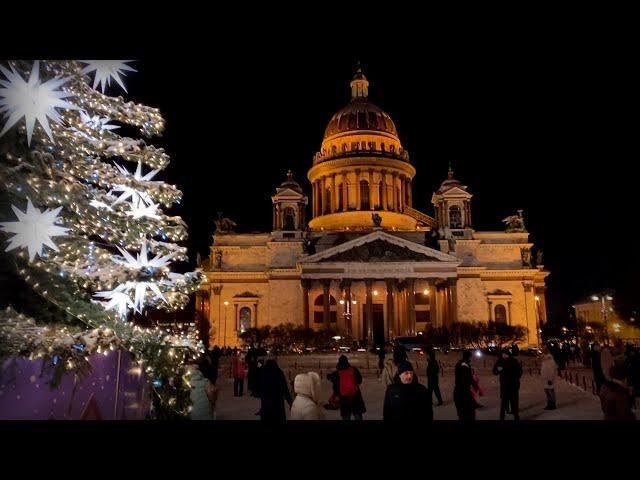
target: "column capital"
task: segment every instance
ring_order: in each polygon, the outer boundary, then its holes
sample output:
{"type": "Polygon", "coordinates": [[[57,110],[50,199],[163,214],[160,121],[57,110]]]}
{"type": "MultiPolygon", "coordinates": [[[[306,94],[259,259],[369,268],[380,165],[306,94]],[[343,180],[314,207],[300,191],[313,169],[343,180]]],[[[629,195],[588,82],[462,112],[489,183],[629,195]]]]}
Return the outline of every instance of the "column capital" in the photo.
{"type": "Polygon", "coordinates": [[[312,280],[308,279],[301,279],[301,284],[303,288],[308,289],[312,286],[312,280]]]}
{"type": "Polygon", "coordinates": [[[369,288],[372,287],[373,284],[375,280],[373,279],[365,279],[364,281],[366,286],[369,288]]]}
{"type": "Polygon", "coordinates": [[[351,286],[352,280],[350,279],[342,279],[341,281],[340,279],[339,287],[342,289],[346,288],[351,286]]]}
{"type": "Polygon", "coordinates": [[[331,284],[331,280],[325,279],[321,281],[324,288],[329,288],[331,284]]]}
{"type": "Polygon", "coordinates": [[[220,295],[223,287],[224,286],[220,285],[218,286],[214,286],[213,285],[212,290],[214,294],[215,295],[220,295]]]}

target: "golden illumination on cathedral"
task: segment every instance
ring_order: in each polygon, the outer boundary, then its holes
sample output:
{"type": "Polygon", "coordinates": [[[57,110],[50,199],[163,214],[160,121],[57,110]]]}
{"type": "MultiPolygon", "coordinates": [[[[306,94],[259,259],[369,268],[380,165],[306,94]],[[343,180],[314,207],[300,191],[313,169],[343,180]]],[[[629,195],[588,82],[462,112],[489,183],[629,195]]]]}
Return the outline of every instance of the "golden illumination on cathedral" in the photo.
{"type": "Polygon", "coordinates": [[[273,210],[272,231],[261,233],[235,233],[233,220],[219,219],[209,259],[200,264],[208,279],[199,292],[197,306],[208,325],[210,345],[232,346],[241,344],[239,335],[249,328],[290,323],[319,330],[330,329],[365,344],[381,344],[393,338],[463,322],[495,322],[524,327],[527,333],[522,346],[538,344],[538,327],[546,321],[546,270],[533,254],[522,212],[505,219],[505,231],[475,231],[472,221],[472,193],[455,177],[452,167],[431,198],[431,206],[424,204],[415,209],[411,183],[416,173],[391,117],[369,100],[369,82],[359,67],[351,82],[351,100],[329,120],[321,145],[306,175],[311,185],[301,186],[293,173],[308,168],[305,161],[294,165],[271,198],[273,210]],[[423,212],[432,207],[433,217],[423,212]]]}

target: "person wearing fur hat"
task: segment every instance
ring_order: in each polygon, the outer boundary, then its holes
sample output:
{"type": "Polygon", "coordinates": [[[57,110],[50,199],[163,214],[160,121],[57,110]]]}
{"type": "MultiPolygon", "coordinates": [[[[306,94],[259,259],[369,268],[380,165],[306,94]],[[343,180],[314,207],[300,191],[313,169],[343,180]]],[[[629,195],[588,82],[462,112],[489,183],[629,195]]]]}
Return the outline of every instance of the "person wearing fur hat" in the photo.
{"type": "Polygon", "coordinates": [[[407,361],[402,361],[398,366],[398,371],[394,378],[394,383],[387,387],[383,409],[383,421],[433,421],[433,411],[431,397],[427,388],[418,382],[411,363],[407,361]]]}
{"type": "Polygon", "coordinates": [[[350,420],[351,416],[356,420],[362,420],[362,415],[366,410],[362,395],[359,386],[362,382],[362,376],[359,369],[350,365],[348,359],[345,355],[340,355],[335,371],[327,375],[327,379],[332,382],[334,393],[340,397],[340,409],[342,420],[350,420]]]}
{"type": "Polygon", "coordinates": [[[541,365],[541,377],[544,387],[545,394],[547,398],[547,406],[543,409],[548,410],[556,409],[555,382],[557,375],[558,367],[547,346],[545,347],[541,365]]]}
{"type": "Polygon", "coordinates": [[[514,416],[514,420],[519,420],[519,407],[518,409],[519,397],[520,379],[523,372],[522,367],[519,361],[513,357],[512,352],[508,349],[504,349],[500,358],[495,363],[493,370],[493,375],[499,375],[501,403],[500,412],[500,420],[504,420],[508,408],[510,407],[510,411],[514,416]]]}
{"type": "Polygon", "coordinates": [[[320,376],[315,372],[297,374],[294,380],[294,391],[296,396],[291,407],[290,420],[323,420],[324,416],[323,411],[320,405],[320,393],[321,389],[320,382],[320,376]]]}
{"type": "Polygon", "coordinates": [[[455,365],[455,385],[453,395],[456,408],[459,419],[464,421],[475,420],[475,403],[471,391],[472,387],[477,388],[477,385],[473,377],[473,373],[471,367],[471,352],[465,349],[462,353],[462,359],[455,365]]]}
{"type": "Polygon", "coordinates": [[[626,373],[623,365],[618,363],[614,363],[609,372],[610,380],[605,380],[600,391],[600,398],[602,410],[604,414],[604,420],[635,420],[635,416],[632,410],[633,400],[631,392],[626,383],[626,373]]]}

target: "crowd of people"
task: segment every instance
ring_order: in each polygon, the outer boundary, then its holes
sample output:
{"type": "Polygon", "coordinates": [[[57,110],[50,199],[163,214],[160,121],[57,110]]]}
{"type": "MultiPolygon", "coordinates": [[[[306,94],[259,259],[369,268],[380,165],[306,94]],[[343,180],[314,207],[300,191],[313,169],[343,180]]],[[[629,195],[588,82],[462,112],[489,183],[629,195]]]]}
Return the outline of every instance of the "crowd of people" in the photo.
{"type": "MultiPolygon", "coordinates": [[[[339,357],[335,370],[326,376],[332,387],[331,397],[325,404],[321,397],[321,376],[315,372],[299,373],[293,381],[293,398],[284,373],[274,358],[268,358],[266,350],[251,346],[245,356],[237,349],[230,351],[230,373],[234,381],[234,396],[243,396],[246,379],[248,394],[260,398],[260,410],[255,414],[265,421],[286,421],[285,403],[290,406],[290,420],[321,420],[325,418],[324,409],[339,409],[342,420],[361,420],[367,411],[360,387],[364,378],[358,368],[351,365],[345,354],[339,357]]],[[[444,403],[439,384],[441,369],[433,349],[427,349],[426,385],[421,384],[403,346],[394,346],[391,358],[387,357],[384,348],[379,348],[379,375],[386,388],[383,409],[383,420],[388,421],[433,421],[433,406],[440,406],[444,403]]],[[[640,351],[629,345],[623,357],[612,353],[608,347],[595,346],[590,353],[590,361],[605,420],[634,420],[635,399],[639,390],[640,370],[640,351]]],[[[505,420],[506,415],[512,415],[514,420],[519,420],[519,400],[520,382],[523,372],[517,348],[502,349],[491,371],[499,378],[500,394],[499,420],[505,420]]],[[[463,421],[475,421],[477,409],[483,406],[477,400],[484,395],[478,375],[471,365],[472,356],[470,350],[464,350],[460,360],[455,364],[453,398],[458,418],[463,421]]],[[[218,395],[217,382],[220,358],[224,351],[216,346],[202,357],[192,378],[192,385],[203,384],[210,407],[207,415],[215,419],[215,406],[218,395]]],[[[543,350],[540,373],[547,402],[545,410],[557,409],[555,386],[557,379],[566,363],[559,361],[568,350],[547,344],[543,350]]]]}

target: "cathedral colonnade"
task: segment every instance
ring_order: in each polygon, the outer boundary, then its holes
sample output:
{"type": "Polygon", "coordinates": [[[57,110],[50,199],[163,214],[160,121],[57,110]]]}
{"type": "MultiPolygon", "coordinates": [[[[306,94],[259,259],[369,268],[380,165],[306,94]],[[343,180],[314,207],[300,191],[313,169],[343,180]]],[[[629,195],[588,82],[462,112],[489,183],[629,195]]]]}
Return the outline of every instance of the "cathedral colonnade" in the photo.
{"type": "Polygon", "coordinates": [[[340,278],[340,279],[312,278],[304,278],[301,282],[303,300],[302,304],[303,325],[314,330],[333,329],[356,340],[366,341],[370,345],[390,340],[398,336],[414,335],[430,327],[449,326],[457,321],[455,309],[457,290],[455,278],[340,278]]]}

